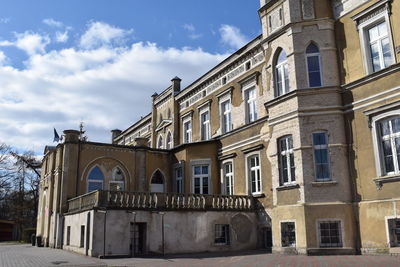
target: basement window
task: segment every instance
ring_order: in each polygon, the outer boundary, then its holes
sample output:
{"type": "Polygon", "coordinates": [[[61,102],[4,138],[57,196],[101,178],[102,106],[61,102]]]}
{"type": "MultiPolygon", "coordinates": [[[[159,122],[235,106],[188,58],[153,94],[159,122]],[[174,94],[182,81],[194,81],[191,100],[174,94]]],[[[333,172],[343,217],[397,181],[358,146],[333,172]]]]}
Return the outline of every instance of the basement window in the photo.
{"type": "Polygon", "coordinates": [[[224,245],[229,245],[230,243],[230,236],[229,225],[227,224],[216,224],[215,227],[215,244],[224,245]]]}

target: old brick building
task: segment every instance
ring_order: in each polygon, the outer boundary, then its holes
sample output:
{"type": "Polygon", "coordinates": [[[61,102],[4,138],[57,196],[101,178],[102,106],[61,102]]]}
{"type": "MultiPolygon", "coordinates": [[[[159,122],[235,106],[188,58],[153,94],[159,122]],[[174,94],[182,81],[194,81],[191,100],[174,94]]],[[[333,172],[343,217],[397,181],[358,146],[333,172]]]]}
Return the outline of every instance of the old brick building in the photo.
{"type": "Polygon", "coordinates": [[[170,86],[160,93],[152,95],[152,108],[150,113],[124,131],[112,130],[112,145],[81,141],[78,131],[66,130],[64,143],[45,149],[41,186],[37,235],[42,237],[45,245],[72,250],[94,256],[125,255],[271,248],[273,252],[292,253],[399,253],[400,237],[400,62],[400,2],[395,0],[261,0],[259,14],[263,33],[185,88],[181,88],[179,77],[173,78],[170,86]]]}

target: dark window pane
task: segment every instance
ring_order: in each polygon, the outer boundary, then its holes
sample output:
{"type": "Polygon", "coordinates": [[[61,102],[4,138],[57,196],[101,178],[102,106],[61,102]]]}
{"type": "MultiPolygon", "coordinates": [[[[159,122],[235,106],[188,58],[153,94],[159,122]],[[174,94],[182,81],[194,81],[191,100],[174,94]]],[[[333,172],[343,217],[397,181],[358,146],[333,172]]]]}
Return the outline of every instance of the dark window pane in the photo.
{"type": "Polygon", "coordinates": [[[318,53],[319,51],[318,47],[313,43],[312,43],[307,47],[306,52],[307,54],[314,53],[318,53]]]}
{"type": "Polygon", "coordinates": [[[390,134],[389,121],[384,121],[380,123],[381,133],[382,136],[388,135],[390,134]]]}

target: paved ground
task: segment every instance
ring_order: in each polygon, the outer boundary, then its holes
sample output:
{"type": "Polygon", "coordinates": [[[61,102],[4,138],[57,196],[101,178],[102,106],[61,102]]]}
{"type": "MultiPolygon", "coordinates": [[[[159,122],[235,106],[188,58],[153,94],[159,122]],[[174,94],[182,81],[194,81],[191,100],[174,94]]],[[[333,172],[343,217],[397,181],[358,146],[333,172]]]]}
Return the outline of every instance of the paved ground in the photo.
{"type": "Polygon", "coordinates": [[[400,256],[299,256],[293,256],[269,254],[265,254],[260,251],[249,252],[238,255],[226,254],[200,254],[159,258],[150,258],[100,259],[82,256],[78,254],[56,249],[31,247],[30,245],[20,245],[0,244],[0,267],[25,267],[70,266],[80,266],[84,267],[95,266],[155,266],[216,266],[220,267],[229,266],[277,266],[281,267],[288,266],[310,267],[319,266],[362,266],[373,267],[377,266],[390,267],[400,267],[400,256]]]}

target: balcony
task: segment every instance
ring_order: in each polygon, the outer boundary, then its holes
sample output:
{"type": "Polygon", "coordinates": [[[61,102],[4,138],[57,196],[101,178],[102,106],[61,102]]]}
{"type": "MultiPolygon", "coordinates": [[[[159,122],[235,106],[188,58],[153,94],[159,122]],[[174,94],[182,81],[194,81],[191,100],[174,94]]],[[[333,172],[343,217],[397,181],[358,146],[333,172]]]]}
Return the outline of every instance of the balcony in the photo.
{"type": "Polygon", "coordinates": [[[128,192],[106,191],[98,190],[68,200],[68,213],[74,213],[86,210],[103,208],[110,209],[145,210],[180,210],[203,211],[254,211],[254,200],[252,196],[240,195],[211,195],[189,194],[167,193],[137,192],[128,192]]]}

